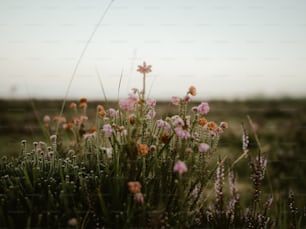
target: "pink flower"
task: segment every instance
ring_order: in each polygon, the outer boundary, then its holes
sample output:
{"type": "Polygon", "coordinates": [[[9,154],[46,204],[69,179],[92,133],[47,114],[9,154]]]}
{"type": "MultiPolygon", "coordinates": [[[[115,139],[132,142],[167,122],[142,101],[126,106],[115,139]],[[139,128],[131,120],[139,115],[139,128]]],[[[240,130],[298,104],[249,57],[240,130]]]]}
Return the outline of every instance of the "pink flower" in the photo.
{"type": "Polygon", "coordinates": [[[210,109],[208,103],[204,102],[202,102],[197,108],[198,113],[201,113],[199,114],[204,115],[208,113],[210,109]]]}
{"type": "Polygon", "coordinates": [[[50,116],[46,115],[43,117],[43,121],[46,123],[50,122],[51,120],[50,116]]]}
{"type": "Polygon", "coordinates": [[[158,128],[160,128],[164,127],[164,121],[161,119],[160,119],[156,121],[156,124],[158,128]]]}
{"type": "Polygon", "coordinates": [[[200,153],[204,153],[208,151],[210,147],[209,145],[205,143],[201,143],[200,145],[199,143],[198,149],[200,153]]]}
{"type": "Polygon", "coordinates": [[[134,109],[134,104],[135,106],[136,101],[132,99],[123,99],[125,100],[120,100],[119,103],[119,105],[121,109],[126,111],[130,111],[134,109]]]}
{"type": "Polygon", "coordinates": [[[134,200],[138,203],[143,204],[144,202],[144,197],[142,193],[140,192],[136,193],[134,195],[134,200]]]}
{"type": "Polygon", "coordinates": [[[173,123],[176,127],[180,127],[184,126],[184,121],[181,119],[183,118],[181,118],[178,116],[177,116],[174,121],[173,123]]]}
{"type": "Polygon", "coordinates": [[[188,171],[186,170],[188,170],[186,165],[182,160],[181,162],[180,160],[176,162],[173,168],[173,171],[179,173],[179,174],[183,174],[184,173],[188,171]]]}
{"type": "Polygon", "coordinates": [[[180,98],[175,96],[174,95],[171,99],[172,104],[176,106],[180,104],[180,98]]]}
{"type": "Polygon", "coordinates": [[[186,130],[181,129],[183,128],[178,127],[174,129],[175,133],[178,137],[182,139],[186,139],[190,138],[190,133],[186,130]]]}
{"type": "Polygon", "coordinates": [[[154,99],[149,99],[151,98],[147,99],[146,104],[147,102],[147,104],[150,108],[154,108],[156,105],[156,100],[154,99]]]}
{"type": "Polygon", "coordinates": [[[151,111],[150,109],[146,115],[146,118],[149,119],[151,119],[155,117],[156,115],[156,114],[155,110],[151,109],[151,111]]]}
{"type": "Polygon", "coordinates": [[[110,137],[112,134],[113,130],[110,124],[106,124],[103,126],[103,130],[106,135],[106,136],[110,137]]]}

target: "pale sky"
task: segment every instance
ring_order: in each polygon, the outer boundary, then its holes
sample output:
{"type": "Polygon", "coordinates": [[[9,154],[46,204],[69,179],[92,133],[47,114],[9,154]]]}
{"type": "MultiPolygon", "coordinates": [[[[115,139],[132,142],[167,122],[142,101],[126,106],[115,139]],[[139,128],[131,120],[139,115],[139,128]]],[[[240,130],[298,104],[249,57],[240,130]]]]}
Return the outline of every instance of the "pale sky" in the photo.
{"type": "MultiPolygon", "coordinates": [[[[104,99],[98,77],[98,71],[108,99],[116,99],[121,71],[123,75],[120,91],[120,97],[124,97],[132,87],[141,87],[141,75],[136,72],[137,65],[145,61],[153,66],[153,71],[148,77],[148,87],[152,87],[150,97],[168,99],[173,95],[182,96],[191,84],[198,88],[198,98],[243,98],[261,95],[270,97],[291,96],[305,96],[306,72],[306,0],[300,0],[150,0],[114,0],[101,25],[96,32],[84,55],[68,92],[68,98],[88,97],[90,99],[104,99]]],[[[110,1],[102,0],[0,0],[0,98],[64,98],[76,63],[86,43],[110,1]]]]}

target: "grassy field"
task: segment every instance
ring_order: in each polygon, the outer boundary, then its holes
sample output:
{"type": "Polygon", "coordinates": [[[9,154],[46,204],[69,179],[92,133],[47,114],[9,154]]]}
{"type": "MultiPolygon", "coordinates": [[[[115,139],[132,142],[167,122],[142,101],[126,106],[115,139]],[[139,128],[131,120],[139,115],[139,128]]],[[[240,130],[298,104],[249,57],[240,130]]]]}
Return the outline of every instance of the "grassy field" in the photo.
{"type": "MultiPolygon", "coordinates": [[[[306,170],[306,100],[302,99],[262,100],[257,100],[239,101],[209,101],[211,111],[207,116],[208,119],[217,122],[226,121],[229,123],[229,127],[221,138],[218,149],[219,153],[233,161],[242,154],[241,141],[242,132],[241,123],[244,123],[250,135],[250,150],[256,153],[258,147],[254,138],[254,130],[258,135],[263,150],[268,156],[268,167],[267,178],[264,183],[267,196],[272,192],[276,200],[284,198],[288,196],[289,191],[294,191],[297,201],[297,208],[305,210],[306,196],[306,181],[304,177],[306,170]],[[246,116],[250,116],[253,122],[252,128],[246,116]]],[[[0,156],[15,157],[20,156],[21,140],[26,140],[30,143],[36,141],[48,141],[48,136],[44,135],[42,120],[45,114],[52,117],[59,114],[62,101],[20,100],[11,100],[13,101],[2,100],[0,103],[1,108],[0,119],[0,156]]],[[[238,173],[240,185],[240,189],[246,193],[251,189],[245,181],[249,179],[249,173],[247,167],[247,163],[238,163],[235,168],[238,173]]],[[[157,116],[164,117],[175,114],[176,110],[174,106],[168,102],[157,102],[157,116]]],[[[102,102],[94,101],[89,101],[87,111],[90,120],[94,120],[96,113],[96,106],[102,102]]],[[[107,108],[113,107],[117,108],[117,104],[113,102],[101,103],[107,108]]],[[[64,113],[73,116],[70,109],[66,109],[64,113]]],[[[88,128],[96,124],[90,122],[86,124],[88,128]]],[[[190,104],[190,109],[193,105],[194,104],[190,104]]]]}

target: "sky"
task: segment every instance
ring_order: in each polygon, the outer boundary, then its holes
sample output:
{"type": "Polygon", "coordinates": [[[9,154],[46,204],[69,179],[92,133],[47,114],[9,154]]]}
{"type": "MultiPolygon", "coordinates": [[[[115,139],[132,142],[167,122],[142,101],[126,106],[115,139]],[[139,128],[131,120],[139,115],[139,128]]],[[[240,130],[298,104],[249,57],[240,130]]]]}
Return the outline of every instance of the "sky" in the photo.
{"type": "Polygon", "coordinates": [[[103,90],[108,99],[124,98],[133,87],[141,88],[142,76],[136,71],[137,66],[145,62],[152,65],[152,72],[147,77],[149,96],[159,99],[167,99],[173,96],[183,96],[191,85],[196,86],[199,99],[242,99],[256,96],[277,98],[286,96],[293,97],[306,97],[305,87],[306,83],[306,1],[302,0],[171,0],[52,0],[0,0],[0,98],[75,98],[86,97],[90,99],[104,99],[103,90]],[[108,7],[109,7],[100,25],[100,19],[108,7]],[[90,42],[82,55],[88,41],[90,42]]]}

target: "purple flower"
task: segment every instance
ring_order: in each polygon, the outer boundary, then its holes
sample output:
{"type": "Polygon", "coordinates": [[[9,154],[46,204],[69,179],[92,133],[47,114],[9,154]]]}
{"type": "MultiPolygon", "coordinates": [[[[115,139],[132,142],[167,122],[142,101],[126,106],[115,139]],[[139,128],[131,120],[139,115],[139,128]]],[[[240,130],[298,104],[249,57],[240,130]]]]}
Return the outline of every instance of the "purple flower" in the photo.
{"type": "Polygon", "coordinates": [[[110,137],[112,134],[113,130],[110,124],[106,124],[103,126],[103,130],[106,135],[106,136],[110,137]]]}
{"type": "Polygon", "coordinates": [[[108,110],[110,116],[113,117],[115,117],[117,113],[115,109],[111,108],[108,110]]]}
{"type": "Polygon", "coordinates": [[[178,137],[182,139],[186,139],[190,138],[190,133],[186,130],[182,130],[184,129],[178,127],[174,129],[175,133],[178,137]]]}
{"type": "Polygon", "coordinates": [[[182,160],[181,162],[180,160],[176,162],[173,168],[173,171],[179,173],[179,174],[183,174],[184,173],[188,171],[186,170],[188,170],[186,165],[182,160]]]}
{"type": "Polygon", "coordinates": [[[210,147],[209,145],[205,143],[201,143],[200,145],[199,143],[198,149],[200,153],[204,153],[208,151],[210,147]]]}
{"type": "Polygon", "coordinates": [[[202,102],[197,108],[198,113],[201,113],[199,114],[204,115],[208,113],[210,109],[208,103],[204,102],[202,102]]]}
{"type": "Polygon", "coordinates": [[[160,119],[156,121],[156,124],[158,128],[160,128],[164,127],[165,122],[161,119],[160,119]]]}

